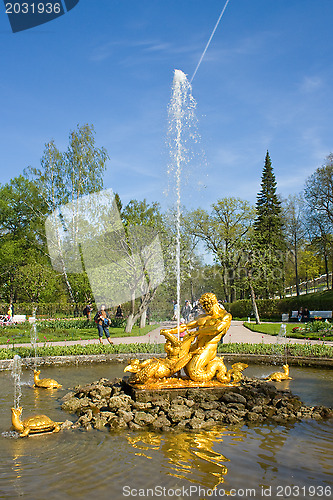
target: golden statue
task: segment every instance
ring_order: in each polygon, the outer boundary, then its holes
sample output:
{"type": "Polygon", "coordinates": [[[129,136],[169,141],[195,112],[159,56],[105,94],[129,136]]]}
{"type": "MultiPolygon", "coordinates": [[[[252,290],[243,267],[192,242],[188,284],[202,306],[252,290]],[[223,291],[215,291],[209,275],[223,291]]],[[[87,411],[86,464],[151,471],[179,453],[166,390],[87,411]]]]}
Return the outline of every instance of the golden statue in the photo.
{"type": "Polygon", "coordinates": [[[130,364],[125,367],[124,371],[132,372],[129,381],[133,384],[144,384],[148,381],[151,382],[170,377],[182,369],[188,362],[191,358],[191,354],[188,353],[195,334],[191,333],[184,336],[183,340],[178,340],[176,337],[165,330],[161,330],[161,334],[165,336],[167,340],[165,341],[164,349],[167,354],[167,358],[154,358],[145,360],[141,362],[137,359],[132,360],[130,364]]]}
{"type": "Polygon", "coordinates": [[[268,381],[276,381],[289,380],[293,379],[289,376],[289,366],[290,365],[286,364],[282,367],[284,371],[285,372],[275,372],[270,375],[265,379],[268,381]]]}
{"type": "Polygon", "coordinates": [[[63,386],[60,384],[55,380],[50,378],[46,378],[40,379],[39,376],[41,372],[39,371],[41,370],[34,370],[34,387],[38,387],[42,388],[49,389],[61,388],[63,386]]]}
{"type": "Polygon", "coordinates": [[[222,357],[217,357],[217,345],[230,326],[232,317],[223,307],[219,305],[216,296],[211,293],[206,293],[198,300],[205,312],[196,319],[173,329],[161,329],[160,333],[167,338],[164,349],[167,354],[167,358],[155,358],[143,361],[134,360],[123,370],[135,373],[130,378],[130,383],[153,387],[154,383],[163,387],[180,386],[215,385],[240,382],[242,375],[242,371],[248,366],[241,363],[234,364],[228,372],[222,357]],[[183,368],[188,378],[184,379],[169,379],[182,369],[183,368]],[[178,340],[175,335],[186,332],[182,340],[178,340]],[[210,383],[215,376],[217,381],[210,383]]]}
{"type": "Polygon", "coordinates": [[[62,422],[55,422],[45,415],[39,415],[31,417],[21,421],[20,417],[22,413],[22,407],[17,408],[11,408],[12,414],[12,424],[15,431],[20,432],[20,437],[24,437],[30,434],[42,433],[51,432],[59,432],[62,422]]]}

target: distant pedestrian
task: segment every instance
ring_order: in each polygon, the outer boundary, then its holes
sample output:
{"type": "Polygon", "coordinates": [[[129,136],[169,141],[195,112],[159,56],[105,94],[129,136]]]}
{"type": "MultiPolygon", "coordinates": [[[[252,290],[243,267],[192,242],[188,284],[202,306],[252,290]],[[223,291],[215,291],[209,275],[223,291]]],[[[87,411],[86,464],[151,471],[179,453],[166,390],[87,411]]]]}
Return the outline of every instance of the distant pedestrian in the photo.
{"type": "Polygon", "coordinates": [[[90,304],[87,304],[83,310],[83,316],[84,314],[87,318],[87,321],[91,321],[91,314],[92,308],[90,304]]]}
{"type": "Polygon", "coordinates": [[[171,319],[176,320],[177,320],[178,316],[178,304],[174,299],[173,301],[173,318],[171,319]]]}
{"type": "Polygon", "coordinates": [[[121,306],[122,305],[118,305],[115,316],[115,318],[123,318],[124,316],[123,317],[123,312],[121,306]]]}
{"type": "Polygon", "coordinates": [[[189,323],[189,317],[191,313],[192,309],[190,302],[187,300],[186,299],[185,303],[184,307],[183,307],[181,312],[182,316],[187,324],[188,321],[189,323]]]}
{"type": "Polygon", "coordinates": [[[103,331],[109,343],[110,344],[114,344],[113,343],[110,339],[109,327],[110,321],[109,315],[106,310],[105,305],[101,305],[101,307],[99,311],[95,314],[94,321],[96,322],[98,330],[99,340],[100,343],[103,343],[102,339],[103,335],[103,331]]]}
{"type": "Polygon", "coordinates": [[[302,321],[303,316],[304,312],[303,314],[303,309],[301,306],[300,309],[298,311],[298,320],[299,322],[302,321]]]}
{"type": "Polygon", "coordinates": [[[309,321],[310,317],[310,313],[308,309],[308,308],[305,307],[303,311],[301,321],[304,322],[305,322],[309,321]]]}

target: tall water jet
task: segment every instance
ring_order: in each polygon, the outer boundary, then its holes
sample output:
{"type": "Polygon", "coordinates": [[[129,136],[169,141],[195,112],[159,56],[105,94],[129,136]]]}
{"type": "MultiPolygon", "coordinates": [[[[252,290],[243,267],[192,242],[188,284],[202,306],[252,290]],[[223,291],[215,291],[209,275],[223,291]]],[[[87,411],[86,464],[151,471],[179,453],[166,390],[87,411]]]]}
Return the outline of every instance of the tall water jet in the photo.
{"type": "Polygon", "coordinates": [[[30,340],[34,350],[34,367],[36,371],[37,365],[37,331],[36,318],[34,317],[32,318],[31,319],[30,339],[30,340]]]}
{"type": "Polygon", "coordinates": [[[181,225],[181,182],[184,181],[184,173],[186,179],[188,172],[184,172],[193,156],[193,150],[192,145],[198,141],[198,137],[196,125],[197,121],[195,114],[196,102],[192,94],[192,88],[185,74],[180,70],[175,70],[173,80],[171,101],[168,110],[169,125],[168,128],[168,142],[170,158],[171,160],[168,169],[169,176],[175,178],[175,191],[176,199],[175,203],[176,213],[176,266],[177,288],[177,321],[178,339],[179,337],[179,331],[181,302],[180,291],[180,255],[181,225]]]}
{"type": "Polygon", "coordinates": [[[17,409],[20,407],[20,399],[22,394],[21,389],[21,377],[22,369],[21,362],[22,364],[21,358],[19,355],[15,355],[13,359],[12,370],[12,376],[14,380],[14,408],[17,409]]]}

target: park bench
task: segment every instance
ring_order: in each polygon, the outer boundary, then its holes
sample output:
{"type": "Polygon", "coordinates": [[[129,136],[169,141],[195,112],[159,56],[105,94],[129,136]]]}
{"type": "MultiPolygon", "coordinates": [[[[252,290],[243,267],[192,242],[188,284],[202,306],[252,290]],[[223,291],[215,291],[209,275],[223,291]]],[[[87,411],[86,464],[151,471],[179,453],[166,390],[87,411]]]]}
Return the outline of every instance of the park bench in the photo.
{"type": "Polygon", "coordinates": [[[25,322],[26,320],[26,315],[14,315],[11,320],[11,322],[16,324],[25,322]]]}
{"type": "MultiPolygon", "coordinates": [[[[332,311],[309,311],[309,318],[310,320],[314,320],[315,318],[326,319],[332,319],[332,311]]],[[[298,311],[292,311],[290,316],[289,321],[298,321],[298,311]]],[[[285,320],[281,319],[283,320],[281,321],[287,321],[285,320]]]]}

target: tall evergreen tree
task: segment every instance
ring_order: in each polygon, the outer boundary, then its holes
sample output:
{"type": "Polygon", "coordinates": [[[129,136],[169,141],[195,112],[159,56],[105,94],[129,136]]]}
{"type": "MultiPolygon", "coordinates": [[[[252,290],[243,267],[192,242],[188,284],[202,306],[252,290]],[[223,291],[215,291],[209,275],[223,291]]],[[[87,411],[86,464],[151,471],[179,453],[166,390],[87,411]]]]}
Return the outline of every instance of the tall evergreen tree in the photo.
{"type": "Polygon", "coordinates": [[[281,243],[283,242],[282,233],[282,228],[283,224],[282,219],[282,214],[281,203],[277,196],[276,189],[277,185],[269,153],[267,150],[262,176],[261,185],[261,191],[257,194],[256,211],[256,217],[254,225],[254,229],[257,241],[266,246],[272,247],[277,249],[281,249],[281,243]]]}
{"type": "Polygon", "coordinates": [[[268,297],[273,295],[277,292],[282,293],[285,246],[283,231],[283,224],[281,203],[276,192],[277,185],[270,157],[267,150],[262,176],[261,185],[261,189],[257,196],[256,209],[256,216],[254,224],[254,233],[255,249],[257,256],[257,261],[260,262],[256,273],[257,277],[257,289],[262,296],[268,297]]]}

